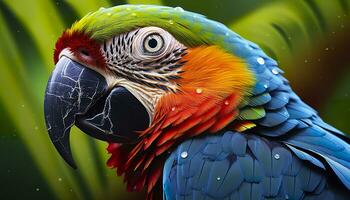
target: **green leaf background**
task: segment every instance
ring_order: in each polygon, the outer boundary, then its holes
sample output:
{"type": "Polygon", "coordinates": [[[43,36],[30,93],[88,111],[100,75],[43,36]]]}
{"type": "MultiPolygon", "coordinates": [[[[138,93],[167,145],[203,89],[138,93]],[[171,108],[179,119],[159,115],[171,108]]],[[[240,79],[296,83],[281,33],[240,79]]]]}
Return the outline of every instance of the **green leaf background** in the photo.
{"type": "Polygon", "coordinates": [[[350,133],[350,16],[350,0],[222,0],[218,1],[208,0],[99,0],[82,1],[76,0],[29,0],[0,0],[0,199],[142,199],[143,193],[136,194],[126,192],[122,178],[116,176],[114,171],[107,168],[105,163],[108,158],[105,143],[93,140],[76,129],[72,131],[72,147],[79,169],[74,171],[66,165],[55,150],[46,133],[43,116],[43,99],[46,82],[53,67],[52,55],[55,42],[64,29],[84,15],[99,8],[128,3],[133,4],[153,4],[173,6],[179,6],[185,9],[200,13],[224,23],[244,37],[260,45],[269,55],[277,60],[296,91],[306,102],[316,108],[324,119],[344,132],[350,133]]]}

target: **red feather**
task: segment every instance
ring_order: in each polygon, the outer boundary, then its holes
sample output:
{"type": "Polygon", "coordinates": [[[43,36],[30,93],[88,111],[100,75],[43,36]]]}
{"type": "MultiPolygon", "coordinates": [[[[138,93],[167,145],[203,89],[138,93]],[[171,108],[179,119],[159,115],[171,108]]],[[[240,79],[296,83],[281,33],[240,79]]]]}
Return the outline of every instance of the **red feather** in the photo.
{"type": "Polygon", "coordinates": [[[165,143],[175,137],[176,134],[178,133],[176,129],[171,129],[169,130],[164,132],[160,137],[159,139],[158,137],[157,144],[155,145],[159,146],[163,145],[165,143]]]}
{"type": "Polygon", "coordinates": [[[170,149],[170,147],[177,141],[173,140],[170,140],[172,141],[169,141],[162,145],[158,148],[156,150],[156,156],[159,156],[160,155],[169,149],[170,149]]]}
{"type": "Polygon", "coordinates": [[[221,117],[220,118],[212,127],[210,127],[209,131],[213,133],[215,133],[223,128],[233,121],[237,116],[237,112],[232,112],[234,113],[229,113],[225,116],[221,117]]]}

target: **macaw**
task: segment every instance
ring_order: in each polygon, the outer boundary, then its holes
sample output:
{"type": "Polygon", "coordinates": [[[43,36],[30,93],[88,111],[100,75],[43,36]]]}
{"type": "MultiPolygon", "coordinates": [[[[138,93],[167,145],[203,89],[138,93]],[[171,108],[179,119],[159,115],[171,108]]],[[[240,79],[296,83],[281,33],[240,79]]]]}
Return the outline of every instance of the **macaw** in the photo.
{"type": "Polygon", "coordinates": [[[277,62],[265,54],[259,46],[243,38],[222,24],[181,8],[149,5],[123,5],[109,8],[102,8],[85,16],[62,33],[55,46],[54,53],[55,67],[47,84],[44,103],[45,119],[49,136],[59,153],[68,164],[75,168],[69,142],[70,128],[74,125],[90,136],[110,143],[107,149],[111,156],[106,165],[116,169],[118,175],[123,175],[128,189],[132,191],[146,190],[149,199],[161,198],[169,200],[180,199],[347,199],[350,192],[350,140],[346,135],[323,121],[314,109],[307,105],[294,93],[277,62]]]}

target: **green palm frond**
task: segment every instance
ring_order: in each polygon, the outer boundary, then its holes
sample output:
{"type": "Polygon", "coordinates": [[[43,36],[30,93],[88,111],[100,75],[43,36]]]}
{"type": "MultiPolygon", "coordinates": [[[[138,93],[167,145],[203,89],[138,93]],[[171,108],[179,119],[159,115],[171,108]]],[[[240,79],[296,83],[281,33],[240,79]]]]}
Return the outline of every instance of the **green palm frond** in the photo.
{"type": "Polygon", "coordinates": [[[248,14],[244,17],[234,22],[230,26],[231,28],[242,35],[246,38],[259,44],[272,56],[278,59],[283,65],[294,61],[296,56],[312,51],[322,37],[325,37],[327,33],[341,29],[341,25],[348,21],[347,11],[350,7],[350,4],[343,4],[342,1],[320,1],[312,0],[298,1],[289,0],[285,1],[280,1],[267,5],[260,9],[248,14]]]}
{"type": "MultiPolygon", "coordinates": [[[[324,115],[324,119],[336,127],[349,134],[350,132],[349,120],[350,108],[350,70],[348,70],[342,77],[341,81],[339,81],[335,90],[331,93],[331,97],[325,106],[324,111],[320,114],[324,115]]],[[[350,64],[348,64],[346,68],[350,69],[350,64]]]]}
{"type": "Polygon", "coordinates": [[[57,193],[63,193],[63,198],[67,198],[72,197],[71,194],[67,193],[65,187],[73,188],[77,196],[81,196],[79,189],[68,170],[63,167],[64,164],[53,157],[55,151],[47,142],[47,137],[41,133],[45,133],[45,128],[40,117],[33,108],[31,103],[25,95],[23,82],[18,80],[22,76],[18,76],[17,70],[11,70],[11,67],[18,69],[19,72],[23,71],[24,63],[26,63],[19,58],[19,54],[17,50],[13,48],[14,39],[11,34],[7,32],[4,26],[4,22],[2,17],[0,17],[0,26],[3,30],[0,42],[2,44],[2,48],[0,48],[0,62],[2,67],[0,67],[1,81],[0,85],[1,88],[0,99],[5,108],[12,108],[7,110],[8,116],[17,128],[19,131],[21,138],[25,142],[30,153],[48,182],[53,185],[57,180],[57,179],[62,177],[66,179],[70,186],[65,186],[64,184],[52,188],[57,193]]]}

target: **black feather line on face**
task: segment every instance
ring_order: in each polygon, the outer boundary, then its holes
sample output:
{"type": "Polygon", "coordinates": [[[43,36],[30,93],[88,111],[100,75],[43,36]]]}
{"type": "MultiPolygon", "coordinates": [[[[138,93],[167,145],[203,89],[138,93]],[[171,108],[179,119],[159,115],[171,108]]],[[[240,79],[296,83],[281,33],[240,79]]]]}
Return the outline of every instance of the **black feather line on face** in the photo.
{"type": "MultiPolygon", "coordinates": [[[[112,56],[114,53],[114,49],[111,44],[110,48],[110,52],[112,56]]],[[[114,41],[114,40],[113,39],[113,41],[114,41]]]]}
{"type": "Polygon", "coordinates": [[[183,64],[174,64],[176,65],[171,65],[167,67],[171,70],[177,69],[183,66],[183,64]]]}
{"type": "Polygon", "coordinates": [[[104,41],[103,44],[103,51],[106,52],[107,50],[106,41],[104,41]]]}

